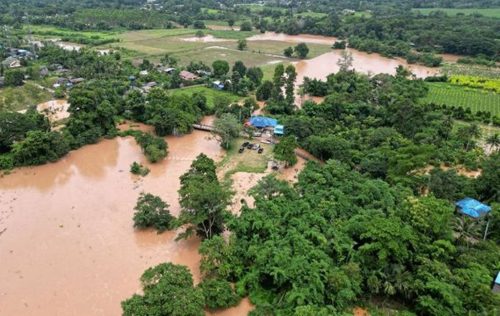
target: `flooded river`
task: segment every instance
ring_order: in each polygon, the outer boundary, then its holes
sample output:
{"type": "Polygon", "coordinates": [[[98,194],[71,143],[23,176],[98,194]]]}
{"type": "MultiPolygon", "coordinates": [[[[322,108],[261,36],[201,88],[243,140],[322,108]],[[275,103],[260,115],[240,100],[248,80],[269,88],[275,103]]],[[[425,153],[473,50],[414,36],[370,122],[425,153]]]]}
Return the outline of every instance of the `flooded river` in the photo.
{"type": "Polygon", "coordinates": [[[167,261],[186,265],[192,270],[195,280],[199,281],[199,256],[197,250],[200,240],[194,239],[175,243],[175,232],[169,232],[159,235],[151,231],[135,231],[132,226],[133,208],[140,192],[144,191],[160,196],[171,205],[170,210],[176,216],[179,212],[177,193],[179,186],[179,176],[187,170],[195,157],[202,152],[215,159],[220,159],[222,154],[219,144],[206,133],[196,131],[191,134],[181,137],[168,137],[169,155],[165,161],[154,165],[147,163],[140,149],[132,138],[118,138],[87,146],[72,152],[56,163],[35,167],[18,169],[0,179],[0,315],[31,315],[42,316],[65,315],[121,315],[120,302],[139,290],[139,277],[146,268],[167,261]],[[128,172],[132,161],[140,161],[152,170],[146,178],[139,178],[128,172]]]}

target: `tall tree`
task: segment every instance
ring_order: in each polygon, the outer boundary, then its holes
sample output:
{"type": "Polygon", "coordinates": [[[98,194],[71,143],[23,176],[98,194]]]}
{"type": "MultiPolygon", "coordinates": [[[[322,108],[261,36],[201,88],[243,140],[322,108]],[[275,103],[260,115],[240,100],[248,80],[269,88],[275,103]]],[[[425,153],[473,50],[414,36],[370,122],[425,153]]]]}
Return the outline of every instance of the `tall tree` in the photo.
{"type": "Polygon", "coordinates": [[[231,198],[231,192],[226,188],[220,184],[215,173],[215,162],[201,153],[193,163],[188,171],[181,178],[181,187],[179,191],[180,198],[181,212],[179,219],[179,224],[187,226],[186,230],[180,234],[178,238],[187,238],[196,232],[202,239],[209,239],[216,235],[221,234],[224,230],[224,218],[227,212],[226,210],[231,198]]]}
{"type": "Polygon", "coordinates": [[[285,100],[287,104],[287,113],[291,113],[293,110],[295,106],[295,83],[297,75],[295,68],[293,65],[289,65],[286,69],[286,77],[285,96],[285,100]]]}
{"type": "Polygon", "coordinates": [[[229,149],[234,139],[235,139],[239,136],[241,129],[241,125],[237,118],[232,114],[228,113],[224,113],[218,118],[214,122],[214,133],[217,137],[223,148],[229,149]]]}

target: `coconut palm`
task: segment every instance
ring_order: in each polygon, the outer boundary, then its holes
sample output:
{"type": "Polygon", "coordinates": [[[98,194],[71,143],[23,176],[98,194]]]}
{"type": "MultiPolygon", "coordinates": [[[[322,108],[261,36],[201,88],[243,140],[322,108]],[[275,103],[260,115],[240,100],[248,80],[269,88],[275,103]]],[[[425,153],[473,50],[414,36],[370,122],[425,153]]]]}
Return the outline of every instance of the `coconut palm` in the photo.
{"type": "Polygon", "coordinates": [[[486,144],[490,146],[490,151],[495,152],[499,150],[500,148],[500,135],[497,133],[494,134],[489,136],[486,140],[486,144]]]}
{"type": "Polygon", "coordinates": [[[481,231],[481,227],[479,221],[478,221],[466,216],[457,216],[455,220],[453,230],[454,228],[456,242],[467,246],[467,248],[476,240],[480,237],[481,231]]]}

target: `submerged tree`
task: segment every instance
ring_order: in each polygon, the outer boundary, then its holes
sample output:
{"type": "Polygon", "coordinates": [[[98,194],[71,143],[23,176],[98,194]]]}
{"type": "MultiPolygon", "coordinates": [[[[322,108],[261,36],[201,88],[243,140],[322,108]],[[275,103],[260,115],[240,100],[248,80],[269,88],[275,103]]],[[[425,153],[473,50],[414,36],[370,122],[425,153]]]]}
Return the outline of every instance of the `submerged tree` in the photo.
{"type": "Polygon", "coordinates": [[[343,50],[341,53],[341,57],[337,62],[338,67],[339,65],[339,71],[343,72],[347,72],[348,71],[352,68],[353,60],[352,54],[351,52],[347,50],[343,50]]]}
{"type": "Polygon", "coordinates": [[[144,294],[142,295],[135,294],[130,298],[121,303],[124,316],[154,315],[157,316],[178,316],[182,315],[191,316],[201,316],[205,315],[204,311],[205,301],[202,289],[193,287],[193,281],[191,273],[186,266],[176,265],[169,263],[164,263],[148,269],[141,275],[141,282],[144,294]]]}
{"type": "Polygon", "coordinates": [[[187,225],[185,232],[179,235],[179,238],[187,238],[195,232],[201,237],[207,239],[224,232],[224,218],[226,213],[226,209],[230,202],[231,196],[231,192],[226,188],[220,184],[215,173],[215,165],[212,159],[201,153],[192,164],[190,169],[181,178],[181,189],[179,190],[180,200],[180,204],[182,208],[179,220],[179,225],[187,225]]]}
{"type": "Polygon", "coordinates": [[[168,204],[161,200],[161,198],[148,193],[141,193],[141,194],[134,209],[135,211],[133,218],[135,228],[143,229],[153,227],[160,232],[170,229],[172,226],[174,218],[170,213],[168,204]]]}

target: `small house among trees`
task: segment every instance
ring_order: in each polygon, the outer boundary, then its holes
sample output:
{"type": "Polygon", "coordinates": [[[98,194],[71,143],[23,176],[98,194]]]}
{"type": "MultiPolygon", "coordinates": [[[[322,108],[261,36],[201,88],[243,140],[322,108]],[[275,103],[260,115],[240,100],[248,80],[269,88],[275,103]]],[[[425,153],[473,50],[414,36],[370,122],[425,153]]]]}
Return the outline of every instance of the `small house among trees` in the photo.
{"type": "Polygon", "coordinates": [[[188,71],[183,70],[183,71],[180,72],[180,76],[182,80],[191,81],[193,81],[199,78],[198,76],[188,71]]]}
{"type": "MultiPolygon", "coordinates": [[[[484,220],[488,215],[491,211],[491,207],[487,205],[482,203],[479,201],[472,198],[467,197],[455,203],[458,212],[462,214],[470,217],[475,220],[484,220]]],[[[489,223],[488,219],[485,229],[484,234],[484,239],[486,239],[488,231],[489,223]]]]}
{"type": "Polygon", "coordinates": [[[499,271],[494,281],[494,284],[492,289],[494,293],[500,293],[500,273],[499,271]]]}

